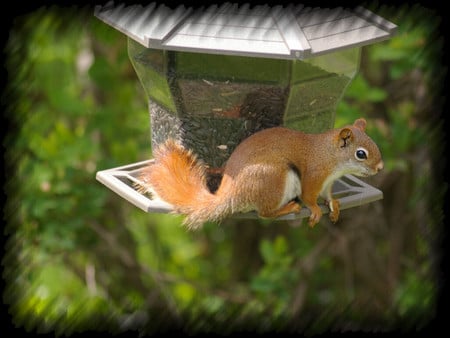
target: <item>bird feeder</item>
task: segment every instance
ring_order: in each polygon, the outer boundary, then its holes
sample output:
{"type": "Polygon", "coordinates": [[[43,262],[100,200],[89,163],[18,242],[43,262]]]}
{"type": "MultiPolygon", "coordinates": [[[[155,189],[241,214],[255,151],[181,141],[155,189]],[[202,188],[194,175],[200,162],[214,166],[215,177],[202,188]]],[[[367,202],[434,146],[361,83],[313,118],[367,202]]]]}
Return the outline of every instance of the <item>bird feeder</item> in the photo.
{"type": "MultiPolygon", "coordinates": [[[[195,153],[212,168],[222,167],[234,149],[243,139],[260,130],[280,125],[310,133],[321,132],[334,127],[336,107],[346,88],[358,71],[362,46],[390,38],[396,32],[396,25],[361,7],[352,10],[343,8],[327,9],[291,5],[287,7],[254,6],[226,3],[220,6],[213,5],[205,9],[187,8],[181,5],[174,9],[161,4],[116,6],[112,2],[95,8],[95,16],[128,36],[128,55],[147,96],[150,115],[150,136],[152,147],[156,147],[169,138],[174,138],[195,153]]],[[[171,212],[171,206],[163,201],[154,199],[138,192],[133,186],[139,183],[139,172],[153,160],[149,160],[97,172],[97,180],[146,212],[171,212]]],[[[335,183],[333,189],[334,197],[339,199],[343,209],[371,202],[382,198],[383,192],[348,174],[335,183]]],[[[300,214],[283,216],[279,219],[296,219],[310,216],[305,207],[300,214]]],[[[255,213],[237,215],[241,217],[255,217],[255,213]]],[[[323,213],[329,212],[323,204],[323,213]]]]}

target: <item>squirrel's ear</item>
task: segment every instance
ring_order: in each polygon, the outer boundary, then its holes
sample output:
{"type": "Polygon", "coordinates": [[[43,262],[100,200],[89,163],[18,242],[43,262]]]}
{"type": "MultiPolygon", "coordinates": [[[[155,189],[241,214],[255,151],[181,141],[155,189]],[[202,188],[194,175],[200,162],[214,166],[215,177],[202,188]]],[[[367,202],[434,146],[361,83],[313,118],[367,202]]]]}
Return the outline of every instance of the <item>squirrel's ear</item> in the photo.
{"type": "Polygon", "coordinates": [[[343,148],[348,146],[353,140],[353,132],[348,128],[344,128],[339,132],[338,139],[339,147],[343,148]]]}
{"type": "Polygon", "coordinates": [[[366,123],[367,124],[365,119],[361,118],[360,118],[356,120],[355,121],[353,125],[358,128],[362,131],[365,131],[366,127],[366,123]]]}

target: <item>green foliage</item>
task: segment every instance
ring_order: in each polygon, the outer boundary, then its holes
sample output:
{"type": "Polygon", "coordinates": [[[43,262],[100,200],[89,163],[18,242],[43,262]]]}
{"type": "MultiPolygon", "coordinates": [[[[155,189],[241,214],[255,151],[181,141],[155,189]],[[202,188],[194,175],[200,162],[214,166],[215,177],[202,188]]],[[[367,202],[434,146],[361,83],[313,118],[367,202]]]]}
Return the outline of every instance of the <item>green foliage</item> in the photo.
{"type": "Polygon", "coordinates": [[[299,277],[297,272],[292,266],[294,258],[289,252],[287,243],[284,237],[278,236],[272,243],[267,240],[262,240],[260,246],[261,255],[265,264],[258,274],[253,277],[250,284],[250,288],[259,295],[261,301],[272,306],[274,315],[282,313],[286,310],[291,295],[290,291],[293,287],[299,277]]]}
{"type": "MultiPolygon", "coordinates": [[[[157,320],[178,321],[187,312],[185,328],[210,332],[220,322],[225,333],[233,332],[232,318],[244,328],[248,318],[258,318],[255,326],[264,331],[281,318],[297,315],[291,322],[314,326],[333,325],[335,316],[352,325],[373,314],[382,321],[393,314],[404,319],[412,312],[427,313],[436,300],[429,265],[430,245],[419,221],[410,219],[403,243],[408,243],[395,255],[387,257],[395,249],[388,229],[397,225],[384,222],[390,210],[378,218],[380,223],[371,228],[367,217],[352,227],[357,211],[344,223],[331,226],[325,221],[314,228],[288,226],[286,222],[256,222],[231,220],[221,225],[209,223],[201,231],[189,232],[181,226],[181,218],[173,215],[147,214],[130,205],[95,180],[96,171],[147,159],[151,154],[148,110],[145,94],[128,57],[126,37],[95,18],[91,9],[63,9],[53,7],[41,9],[17,19],[5,49],[9,84],[3,98],[9,101],[11,122],[16,129],[5,136],[7,167],[5,189],[9,197],[4,211],[8,221],[5,232],[11,235],[4,262],[7,285],[4,299],[11,307],[15,324],[28,330],[51,331],[66,334],[101,325],[109,330],[142,328],[150,322],[157,331],[157,320]],[[397,281],[382,279],[393,272],[393,261],[401,261],[397,281]]],[[[399,25],[399,34],[389,41],[364,48],[361,70],[349,87],[338,107],[336,125],[342,125],[362,115],[368,119],[369,133],[380,146],[386,163],[387,175],[398,170],[411,175],[412,193],[405,196],[405,204],[417,206],[418,219],[425,212],[420,197],[430,179],[426,171],[412,172],[417,155],[430,151],[428,124],[423,123],[429,105],[431,64],[429,48],[435,25],[421,19],[419,10],[383,8],[379,14],[399,25]],[[411,87],[412,93],[402,91],[411,87]]]]}
{"type": "Polygon", "coordinates": [[[370,104],[381,102],[385,100],[387,96],[387,92],[383,88],[371,86],[365,78],[361,73],[354,78],[345,94],[346,100],[351,99],[356,100],[360,99],[363,94],[364,96],[364,101],[370,104]]]}
{"type": "Polygon", "coordinates": [[[436,308],[433,306],[436,302],[435,287],[433,282],[426,277],[425,278],[415,271],[407,271],[402,282],[397,289],[394,298],[398,314],[403,319],[407,318],[411,319],[404,325],[411,326],[415,331],[427,325],[428,322],[436,316],[436,308]]]}
{"type": "Polygon", "coordinates": [[[18,230],[29,243],[22,248],[29,254],[37,257],[32,266],[22,266],[24,272],[30,273],[30,281],[16,287],[29,290],[22,302],[24,307],[17,314],[29,313],[28,307],[51,309],[45,313],[45,321],[60,318],[61,310],[71,319],[70,313],[80,311],[82,305],[87,309],[97,310],[100,304],[108,304],[104,298],[90,297],[83,288],[78,277],[73,276],[64,264],[69,260],[79,260],[81,252],[97,242],[97,236],[86,227],[94,221],[107,223],[113,220],[104,210],[108,208],[110,198],[108,192],[95,182],[95,172],[99,169],[135,160],[148,139],[145,135],[147,131],[147,123],[144,100],[135,93],[139,88],[135,81],[119,82],[111,70],[133,74],[127,58],[124,38],[116,33],[112,35],[103,25],[91,17],[93,13],[84,10],[77,12],[78,17],[85,20],[74,20],[76,12],[54,9],[48,11],[40,10],[20,19],[6,48],[9,52],[8,67],[20,71],[11,76],[11,90],[16,101],[14,114],[19,127],[8,145],[10,159],[18,157],[10,154],[21,154],[8,193],[20,202],[17,223],[23,226],[18,230]],[[96,49],[103,49],[103,42],[109,47],[113,44],[117,49],[116,55],[107,50],[97,55],[96,49]],[[54,281],[61,280],[61,273],[67,278],[67,283],[58,283],[61,288],[55,288],[54,281]],[[19,54],[13,53],[21,44],[25,45],[19,54]],[[110,144],[104,140],[116,137],[117,141],[110,144]],[[94,75],[86,72],[86,67],[93,71],[94,75]],[[101,64],[104,68],[100,71],[96,64],[101,64]],[[53,264],[58,264],[59,269],[52,268],[53,264]],[[103,124],[106,130],[99,130],[103,124]],[[116,128],[121,124],[126,128],[116,128]],[[129,114],[130,110],[139,113],[129,114]],[[84,294],[72,290],[81,290],[84,294]]]}

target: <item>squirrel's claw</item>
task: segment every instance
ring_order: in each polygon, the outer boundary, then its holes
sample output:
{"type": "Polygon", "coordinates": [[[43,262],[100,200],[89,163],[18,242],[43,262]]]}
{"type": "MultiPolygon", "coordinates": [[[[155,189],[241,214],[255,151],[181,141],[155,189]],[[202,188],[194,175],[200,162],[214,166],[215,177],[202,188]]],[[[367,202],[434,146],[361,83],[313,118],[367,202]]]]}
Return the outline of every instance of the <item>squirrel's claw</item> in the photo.
{"type": "Polygon", "coordinates": [[[319,206],[317,205],[314,206],[310,208],[311,212],[311,215],[308,223],[311,228],[315,226],[320,220],[322,215],[322,212],[319,206]]]}
{"type": "Polygon", "coordinates": [[[331,222],[336,223],[338,220],[340,212],[340,204],[338,200],[334,199],[333,199],[329,201],[328,204],[330,210],[329,217],[331,221],[331,222]]]}

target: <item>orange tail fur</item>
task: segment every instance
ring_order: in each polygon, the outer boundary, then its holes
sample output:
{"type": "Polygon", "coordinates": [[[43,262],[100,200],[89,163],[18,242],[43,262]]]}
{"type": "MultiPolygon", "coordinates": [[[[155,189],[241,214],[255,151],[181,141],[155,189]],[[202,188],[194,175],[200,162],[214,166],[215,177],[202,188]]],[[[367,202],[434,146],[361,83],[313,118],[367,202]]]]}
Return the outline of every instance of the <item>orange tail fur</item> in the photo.
{"type": "Polygon", "coordinates": [[[176,212],[187,215],[183,223],[191,229],[199,228],[205,221],[219,221],[230,213],[227,203],[220,196],[212,194],[209,190],[206,183],[207,167],[204,163],[198,161],[196,156],[190,151],[185,149],[179,144],[173,140],[169,140],[154,152],[155,161],[144,174],[151,187],[161,199],[173,205],[176,212]]]}

